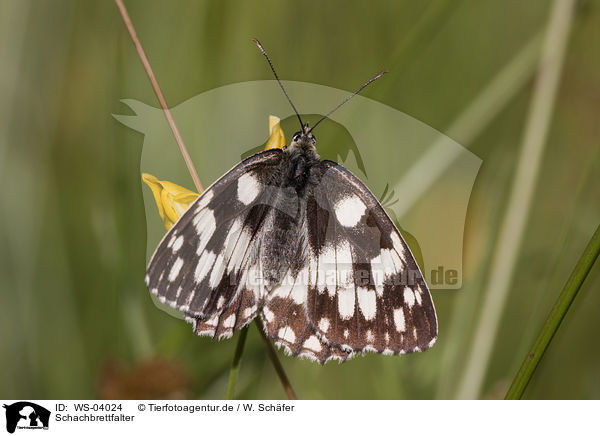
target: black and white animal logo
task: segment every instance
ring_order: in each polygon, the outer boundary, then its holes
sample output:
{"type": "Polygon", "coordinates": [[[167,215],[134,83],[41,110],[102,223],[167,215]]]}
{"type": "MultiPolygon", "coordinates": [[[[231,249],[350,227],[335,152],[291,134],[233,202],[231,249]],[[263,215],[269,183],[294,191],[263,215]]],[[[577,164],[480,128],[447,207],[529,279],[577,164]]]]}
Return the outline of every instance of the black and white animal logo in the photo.
{"type": "MultiPolygon", "coordinates": [[[[326,115],[311,128],[303,122],[277,76],[270,60],[259,42],[255,41],[267,59],[277,80],[297,115],[301,126],[289,146],[258,153],[242,161],[203,192],[165,236],[157,248],[148,266],[146,280],[149,289],[162,301],[183,312],[197,334],[211,336],[216,339],[227,338],[258,316],[263,320],[267,336],[293,356],[304,356],[322,363],[332,359],[343,360],[368,351],[386,354],[401,354],[424,350],[432,346],[437,336],[437,319],[430,293],[411,251],[377,199],[357,177],[335,162],[321,159],[317,152],[313,129],[333,111],[326,115]]],[[[381,76],[382,72],[337,106],[335,110],[370,83],[381,76]]]]}
{"type": "Polygon", "coordinates": [[[22,429],[48,429],[51,412],[47,409],[35,403],[25,401],[21,401],[8,405],[2,405],[5,409],[6,423],[6,428],[8,433],[14,433],[17,428],[22,429]]]}

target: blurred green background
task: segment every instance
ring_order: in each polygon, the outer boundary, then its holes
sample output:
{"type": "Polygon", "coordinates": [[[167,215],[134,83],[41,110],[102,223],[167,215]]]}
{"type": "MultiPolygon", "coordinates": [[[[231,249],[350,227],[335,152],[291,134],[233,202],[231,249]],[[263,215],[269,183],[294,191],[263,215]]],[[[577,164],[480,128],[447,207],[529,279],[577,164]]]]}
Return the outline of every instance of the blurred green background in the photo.
{"type": "MultiPolygon", "coordinates": [[[[261,38],[284,79],[310,82],[351,90],[385,66],[391,69],[385,80],[365,90],[364,95],[404,112],[447,134],[483,160],[469,204],[465,230],[463,289],[433,292],[440,325],[439,342],[428,352],[398,357],[372,355],[325,367],[279,354],[300,399],[359,399],[502,398],[577,259],[600,220],[600,1],[592,0],[575,2],[558,91],[548,104],[554,104],[531,201],[523,211],[527,219],[505,301],[494,333],[486,338],[490,356],[473,349],[474,335],[485,322],[480,317],[495,254],[506,238],[500,232],[524,141],[542,42],[554,1],[398,1],[394,2],[164,1],[126,0],[129,12],[169,104],[174,106],[203,91],[231,83],[273,78],[249,38],[261,38]],[[481,382],[466,370],[474,362],[482,371],[481,382]]],[[[189,325],[155,308],[144,285],[146,230],[140,170],[143,136],[118,123],[110,114],[126,112],[119,99],[131,98],[157,106],[155,96],[114,3],[59,0],[0,0],[0,245],[0,398],[223,398],[236,338],[218,343],[194,336],[189,325]]],[[[595,265],[526,392],[526,398],[600,398],[600,292],[600,267],[595,265]]],[[[286,398],[255,329],[252,325],[240,372],[238,398],[286,398]]]]}

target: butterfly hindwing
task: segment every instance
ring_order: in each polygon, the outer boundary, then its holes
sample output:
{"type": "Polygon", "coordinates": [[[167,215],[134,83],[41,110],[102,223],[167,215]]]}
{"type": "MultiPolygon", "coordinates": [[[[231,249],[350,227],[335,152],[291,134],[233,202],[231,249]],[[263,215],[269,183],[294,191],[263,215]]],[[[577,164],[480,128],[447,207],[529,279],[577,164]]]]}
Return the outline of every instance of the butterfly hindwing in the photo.
{"type": "Polygon", "coordinates": [[[437,336],[437,319],[429,291],[413,255],[397,229],[374,196],[359,179],[347,170],[332,161],[323,161],[320,181],[307,199],[307,225],[310,233],[308,260],[307,316],[314,330],[323,342],[349,352],[374,351],[387,354],[396,354],[423,350],[433,345],[437,336]]]}
{"type": "Polygon", "coordinates": [[[333,359],[343,361],[351,357],[352,353],[324,342],[309,321],[307,313],[308,283],[308,258],[305,251],[302,257],[303,266],[299,271],[290,268],[282,280],[268,295],[261,312],[266,333],[274,342],[278,346],[284,349],[289,355],[305,357],[323,363],[333,359]]]}
{"type": "Polygon", "coordinates": [[[281,160],[282,150],[270,150],[245,159],[201,194],[169,231],[158,246],[148,266],[146,280],[148,287],[160,300],[185,313],[188,320],[193,321],[196,333],[218,337],[230,337],[234,329],[241,328],[256,315],[262,289],[259,281],[250,279],[253,274],[261,274],[261,265],[253,255],[260,240],[261,227],[271,212],[268,202],[264,202],[265,189],[281,160]]]}
{"type": "Polygon", "coordinates": [[[277,287],[271,295],[263,308],[261,313],[266,333],[274,342],[278,346],[282,348],[290,355],[304,357],[323,363],[333,359],[343,361],[350,357],[351,353],[340,348],[331,346],[323,341],[319,336],[308,320],[305,306],[294,293],[294,285],[277,287]]]}

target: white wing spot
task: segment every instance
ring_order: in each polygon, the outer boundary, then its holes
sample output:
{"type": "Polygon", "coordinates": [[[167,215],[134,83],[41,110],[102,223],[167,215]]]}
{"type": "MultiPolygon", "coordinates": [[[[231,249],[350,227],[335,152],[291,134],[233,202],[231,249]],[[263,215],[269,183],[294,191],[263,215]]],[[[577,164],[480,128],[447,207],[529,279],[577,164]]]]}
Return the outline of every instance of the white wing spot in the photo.
{"type": "Polygon", "coordinates": [[[252,316],[253,315],[256,308],[256,306],[254,306],[245,309],[243,315],[246,319],[252,316]]]}
{"type": "Polygon", "coordinates": [[[371,320],[375,318],[377,306],[376,301],[376,292],[362,287],[358,287],[357,292],[359,307],[364,316],[366,320],[371,320]]]}
{"type": "Polygon", "coordinates": [[[401,265],[395,265],[392,253],[396,254],[394,250],[386,249],[381,249],[381,260],[384,274],[387,279],[397,272],[401,267],[401,265]]]}
{"type": "Polygon", "coordinates": [[[348,288],[354,286],[352,251],[348,240],[344,240],[336,246],[336,283],[338,288],[348,288]]]}
{"type": "Polygon", "coordinates": [[[209,280],[209,286],[214,289],[221,281],[225,267],[223,254],[219,254],[215,261],[209,280]]]}
{"type": "Polygon", "coordinates": [[[215,332],[215,330],[213,329],[200,330],[199,331],[200,327],[195,327],[194,329],[199,336],[214,336],[215,332]]]}
{"type": "Polygon", "coordinates": [[[242,230],[242,233],[241,233],[229,260],[228,268],[228,272],[234,269],[237,274],[241,266],[247,251],[249,245],[251,240],[251,236],[248,231],[242,230]]]}
{"type": "Polygon", "coordinates": [[[184,260],[180,257],[178,257],[173,264],[168,276],[168,281],[172,282],[177,278],[184,263],[184,260]]]}
{"type": "Polygon", "coordinates": [[[321,252],[318,256],[317,260],[316,275],[316,286],[319,293],[323,293],[327,288],[328,294],[332,297],[335,293],[335,283],[328,283],[328,272],[337,270],[335,246],[328,244],[322,248],[321,252]]]}
{"type": "Polygon", "coordinates": [[[225,301],[225,297],[224,296],[220,296],[217,302],[217,309],[221,309],[222,308],[225,301]]]}
{"type": "Polygon", "coordinates": [[[199,200],[197,206],[197,211],[199,211],[205,208],[212,199],[214,196],[214,192],[211,190],[207,191],[206,190],[199,200]]]}
{"type": "Polygon", "coordinates": [[[344,337],[346,340],[349,336],[349,331],[350,330],[346,329],[344,331],[344,337]]]}
{"type": "Polygon", "coordinates": [[[321,352],[322,346],[320,342],[316,336],[312,335],[304,342],[303,347],[310,350],[317,352],[321,352]]]}
{"type": "Polygon", "coordinates": [[[299,279],[294,285],[292,291],[291,296],[294,302],[301,305],[305,303],[307,300],[308,287],[299,279]]]}
{"type": "Polygon", "coordinates": [[[280,285],[276,286],[273,290],[270,295],[270,298],[279,297],[284,299],[290,297],[291,289],[293,284],[291,284],[287,282],[287,278],[288,276],[286,274],[286,279],[282,281],[280,285]]]}
{"type": "Polygon", "coordinates": [[[368,342],[372,343],[374,340],[374,336],[371,330],[367,330],[366,334],[366,338],[368,342]]]}
{"type": "Polygon", "coordinates": [[[408,306],[410,308],[414,305],[415,301],[415,295],[412,289],[408,287],[404,287],[404,301],[408,306]]]}
{"type": "Polygon", "coordinates": [[[393,313],[394,321],[396,328],[397,332],[404,332],[406,328],[405,322],[405,318],[404,313],[402,308],[398,308],[400,309],[395,309],[393,313]]]}
{"type": "Polygon", "coordinates": [[[307,282],[304,278],[307,271],[303,270],[304,271],[300,271],[296,279],[293,278],[289,272],[284,279],[282,283],[289,283],[289,286],[283,284],[283,287],[290,291],[289,295],[293,300],[296,304],[302,305],[307,301],[307,297],[308,289],[307,282]]]}
{"type": "MultiPolygon", "coordinates": [[[[405,269],[404,264],[406,263],[405,259],[403,262],[399,256],[396,250],[395,249],[391,249],[387,251],[390,253],[390,257],[393,262],[393,267],[395,271],[401,271],[405,269]]],[[[404,255],[403,258],[404,260],[404,255]]]]}
{"type": "Polygon", "coordinates": [[[384,288],[383,284],[385,279],[384,276],[384,267],[382,261],[381,255],[374,257],[371,261],[371,270],[375,287],[376,292],[379,297],[383,296],[384,288]]]}
{"type": "Polygon", "coordinates": [[[268,307],[264,307],[263,309],[263,313],[268,323],[272,322],[274,318],[274,314],[268,307]]]}
{"type": "Polygon", "coordinates": [[[199,260],[196,268],[194,274],[194,279],[196,283],[200,282],[205,278],[211,267],[216,257],[215,253],[210,251],[206,251],[208,252],[203,253],[199,260]]]}
{"type": "Polygon", "coordinates": [[[184,241],[183,235],[180,235],[180,236],[176,238],[174,242],[173,241],[172,250],[173,252],[177,252],[182,246],[184,241]]]}
{"type": "Polygon", "coordinates": [[[233,328],[235,324],[236,318],[237,317],[233,314],[230,315],[230,316],[223,321],[223,327],[228,328],[233,328]]]}
{"type": "Polygon", "coordinates": [[[343,227],[354,227],[360,220],[366,210],[366,206],[362,200],[355,195],[351,195],[340,200],[335,206],[335,212],[337,219],[343,227]]]}
{"type": "Polygon", "coordinates": [[[406,262],[406,258],[404,248],[404,244],[402,243],[400,238],[396,231],[392,231],[390,235],[393,245],[395,249],[398,253],[404,262],[406,262]]]}
{"type": "Polygon", "coordinates": [[[205,321],[204,320],[204,324],[215,327],[218,325],[218,315],[216,315],[211,318],[205,321]]]}
{"type": "Polygon", "coordinates": [[[389,343],[390,337],[388,332],[385,332],[385,337],[384,335],[386,343],[386,344],[389,343]]]}
{"type": "Polygon", "coordinates": [[[400,239],[398,235],[395,231],[392,231],[390,235],[393,244],[395,248],[403,248],[403,246],[400,239]]]}
{"type": "Polygon", "coordinates": [[[239,218],[232,222],[232,224],[228,231],[227,235],[223,244],[223,250],[225,254],[225,259],[230,259],[232,253],[235,248],[242,225],[241,219],[239,218]]]}
{"type": "Polygon", "coordinates": [[[247,289],[251,291],[254,295],[257,300],[260,300],[265,293],[265,287],[263,271],[263,267],[260,259],[257,259],[257,263],[247,268],[242,272],[245,282],[247,289]]]}
{"type": "Polygon", "coordinates": [[[302,270],[295,280],[289,271],[276,288],[271,292],[270,297],[290,298],[297,304],[302,305],[307,301],[307,295],[308,291],[307,282],[304,278],[307,270],[302,270]]]}
{"type": "Polygon", "coordinates": [[[419,305],[423,304],[422,303],[422,300],[421,293],[420,289],[418,289],[414,291],[414,294],[416,299],[416,303],[419,305]]]}
{"type": "Polygon", "coordinates": [[[260,192],[260,185],[257,179],[249,173],[245,173],[238,180],[237,192],[238,200],[244,204],[247,205],[256,199],[260,192]]]}
{"type": "Polygon", "coordinates": [[[324,333],[326,333],[328,330],[330,323],[329,319],[325,318],[321,318],[318,324],[319,329],[324,333]]]}
{"type": "Polygon", "coordinates": [[[290,343],[294,343],[296,339],[296,337],[294,331],[289,327],[282,327],[278,332],[278,334],[279,338],[283,339],[289,342],[290,343]]]}
{"type": "Polygon", "coordinates": [[[249,240],[246,232],[241,233],[242,231],[242,224],[241,219],[236,219],[229,230],[224,243],[224,257],[227,262],[227,272],[230,273],[234,268],[238,271],[246,251],[249,240]]]}
{"type": "Polygon", "coordinates": [[[354,314],[355,308],[355,292],[353,288],[343,288],[338,290],[337,297],[338,295],[338,309],[341,319],[347,319],[351,318],[354,314]]]}
{"type": "Polygon", "coordinates": [[[199,256],[203,252],[208,242],[212,236],[216,228],[216,222],[213,210],[208,209],[204,209],[199,212],[197,216],[193,219],[193,223],[197,232],[199,236],[198,246],[197,247],[196,252],[199,256]]]}

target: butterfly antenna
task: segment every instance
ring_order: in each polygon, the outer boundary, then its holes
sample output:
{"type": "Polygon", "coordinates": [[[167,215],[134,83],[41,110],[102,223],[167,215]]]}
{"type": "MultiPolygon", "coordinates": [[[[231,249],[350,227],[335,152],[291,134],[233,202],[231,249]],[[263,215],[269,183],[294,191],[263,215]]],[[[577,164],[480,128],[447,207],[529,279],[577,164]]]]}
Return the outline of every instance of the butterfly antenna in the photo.
{"type": "Polygon", "coordinates": [[[288,101],[296,114],[301,126],[301,130],[304,131],[304,125],[298,112],[282,84],[270,59],[266,52],[259,41],[255,38],[251,39],[258,47],[267,60],[274,75],[277,81],[288,101]]]}
{"type": "Polygon", "coordinates": [[[315,129],[315,127],[319,124],[325,119],[327,118],[334,112],[356,95],[360,93],[363,89],[389,71],[387,70],[383,70],[375,76],[365,83],[356,91],[344,100],[333,109],[325,115],[310,129],[308,133],[315,129]]]}

